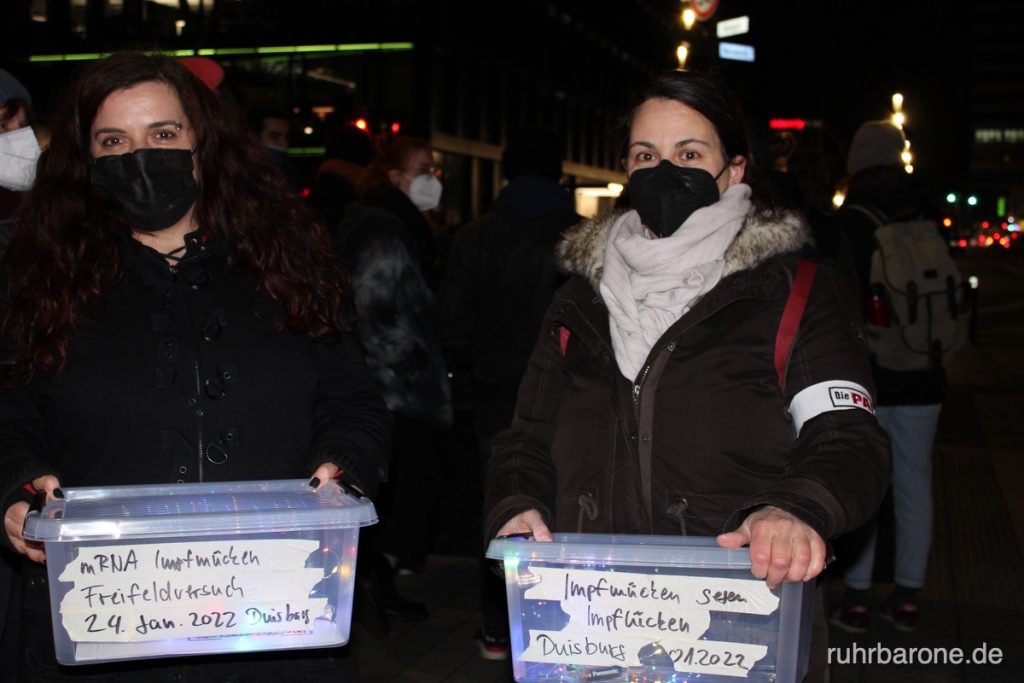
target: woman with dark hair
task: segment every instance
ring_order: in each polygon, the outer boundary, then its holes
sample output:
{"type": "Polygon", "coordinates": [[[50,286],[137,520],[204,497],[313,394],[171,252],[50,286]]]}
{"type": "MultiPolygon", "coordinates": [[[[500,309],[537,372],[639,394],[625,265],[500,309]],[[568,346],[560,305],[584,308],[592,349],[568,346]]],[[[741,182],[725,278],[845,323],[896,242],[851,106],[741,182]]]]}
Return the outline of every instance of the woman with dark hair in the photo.
{"type": "Polygon", "coordinates": [[[343,314],[347,287],[325,230],[312,219],[265,158],[255,139],[225,113],[215,95],[173,59],[125,52],[88,65],[70,87],[53,122],[52,143],[40,159],[35,186],[25,199],[3,267],[5,279],[2,325],[4,388],[0,393],[0,486],[7,548],[24,556],[20,680],[80,675],[87,680],[229,680],[291,680],[305,672],[333,673],[346,665],[333,650],[140,662],[65,669],[55,663],[42,547],[21,537],[22,524],[33,492],[60,499],[60,484],[76,487],[312,477],[312,486],[340,476],[372,496],[385,471],[391,420],[371,381],[343,314]]]}
{"type": "MultiPolygon", "coordinates": [[[[485,530],[494,536],[528,532],[537,540],[552,540],[551,531],[715,536],[723,548],[749,547],[753,575],[770,585],[816,579],[826,563],[826,540],[859,525],[870,516],[883,496],[890,466],[887,441],[870,408],[871,377],[865,348],[838,274],[822,266],[801,266],[814,277],[795,338],[777,348],[776,340],[809,232],[798,216],[773,207],[748,184],[753,164],[743,117],[723,81],[709,75],[673,71],[642,89],[627,117],[623,157],[633,209],[577,225],[558,246],[559,263],[573,276],[554,296],[520,388],[513,424],[496,438],[488,469],[485,530]],[[839,381],[854,397],[833,401],[828,388],[839,381]]],[[[824,680],[824,613],[815,616],[817,642],[808,681],[824,680]]]]}
{"type": "Polygon", "coordinates": [[[413,137],[399,137],[384,146],[363,173],[357,186],[363,205],[387,211],[400,221],[426,282],[434,289],[437,281],[435,238],[432,225],[423,212],[438,208],[443,189],[434,166],[432,149],[427,141],[413,137]]]}

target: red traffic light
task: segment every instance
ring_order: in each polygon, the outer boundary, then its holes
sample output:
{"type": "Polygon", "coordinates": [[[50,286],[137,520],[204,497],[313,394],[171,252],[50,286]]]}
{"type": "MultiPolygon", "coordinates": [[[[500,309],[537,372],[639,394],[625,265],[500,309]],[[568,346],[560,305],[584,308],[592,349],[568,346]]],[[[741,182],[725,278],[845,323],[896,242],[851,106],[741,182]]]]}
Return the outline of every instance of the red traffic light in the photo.
{"type": "Polygon", "coordinates": [[[805,119],[794,118],[790,119],[773,118],[769,120],[769,127],[773,130],[802,130],[806,127],[807,123],[805,119]]]}

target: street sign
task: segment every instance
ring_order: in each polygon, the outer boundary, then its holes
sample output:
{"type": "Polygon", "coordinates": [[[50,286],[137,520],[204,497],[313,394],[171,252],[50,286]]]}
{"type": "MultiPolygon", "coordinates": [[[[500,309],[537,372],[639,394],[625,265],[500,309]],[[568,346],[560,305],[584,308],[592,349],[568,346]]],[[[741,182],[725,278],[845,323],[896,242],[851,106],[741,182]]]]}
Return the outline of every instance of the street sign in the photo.
{"type": "Polygon", "coordinates": [[[724,38],[744,34],[749,31],[749,16],[740,16],[738,17],[717,22],[716,27],[716,34],[718,38],[724,38]]]}
{"type": "Polygon", "coordinates": [[[755,49],[751,46],[723,41],[719,43],[719,57],[722,59],[750,62],[755,62],[755,49]]]}
{"type": "Polygon", "coordinates": [[[718,0],[691,0],[691,6],[697,17],[700,21],[708,21],[714,14],[718,5],[718,0]]]}

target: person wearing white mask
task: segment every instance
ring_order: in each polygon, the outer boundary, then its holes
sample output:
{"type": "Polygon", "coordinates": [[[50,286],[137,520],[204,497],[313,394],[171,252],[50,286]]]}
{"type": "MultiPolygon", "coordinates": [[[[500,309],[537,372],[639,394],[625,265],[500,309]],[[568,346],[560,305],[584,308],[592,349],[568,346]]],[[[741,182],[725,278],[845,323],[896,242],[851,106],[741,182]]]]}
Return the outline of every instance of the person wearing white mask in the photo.
{"type": "Polygon", "coordinates": [[[23,84],[8,71],[0,68],[0,233],[3,237],[0,241],[6,245],[7,223],[20,200],[20,193],[30,189],[34,180],[36,163],[41,153],[40,145],[31,126],[33,119],[30,94],[23,84]]]}
{"type": "Polygon", "coordinates": [[[432,287],[436,280],[434,231],[425,213],[439,206],[442,188],[429,143],[421,139],[402,137],[385,146],[366,169],[357,187],[362,199],[348,207],[333,233],[351,266],[357,323],[368,365],[395,420],[395,435],[389,481],[378,504],[381,523],[369,533],[361,534],[355,615],[372,634],[385,635],[392,620],[414,620],[426,617],[424,605],[403,598],[396,589],[395,575],[403,570],[418,572],[422,568],[438,526],[435,501],[442,454],[441,442],[452,423],[452,408],[447,370],[434,326],[434,296],[432,287]]]}

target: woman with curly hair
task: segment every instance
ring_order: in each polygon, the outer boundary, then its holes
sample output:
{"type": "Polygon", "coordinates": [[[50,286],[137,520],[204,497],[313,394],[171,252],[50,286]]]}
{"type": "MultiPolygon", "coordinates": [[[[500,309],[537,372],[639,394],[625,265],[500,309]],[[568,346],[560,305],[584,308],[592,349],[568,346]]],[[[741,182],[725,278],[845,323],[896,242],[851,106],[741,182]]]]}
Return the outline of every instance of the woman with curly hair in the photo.
{"type": "MultiPolygon", "coordinates": [[[[0,394],[0,481],[5,527],[2,542],[23,558],[21,677],[63,677],[72,674],[55,663],[42,548],[22,538],[21,528],[33,490],[60,499],[60,485],[95,486],[312,477],[322,482],[339,475],[372,496],[386,469],[392,421],[368,374],[345,317],[346,284],[325,230],[303,208],[252,137],[224,112],[216,96],[174,59],[125,52],[88,65],[71,85],[53,122],[52,144],[40,159],[35,186],[24,201],[4,264],[5,296],[2,323],[4,387],[0,394]]],[[[74,669],[88,679],[173,680],[291,680],[305,674],[344,672],[346,658],[330,650],[139,662],[74,669]]]]}

